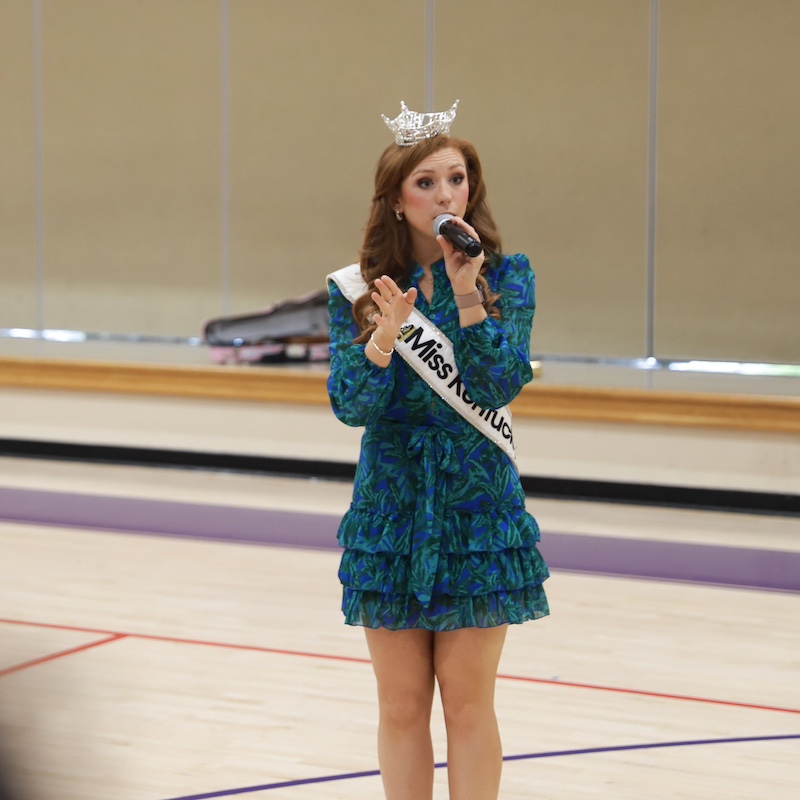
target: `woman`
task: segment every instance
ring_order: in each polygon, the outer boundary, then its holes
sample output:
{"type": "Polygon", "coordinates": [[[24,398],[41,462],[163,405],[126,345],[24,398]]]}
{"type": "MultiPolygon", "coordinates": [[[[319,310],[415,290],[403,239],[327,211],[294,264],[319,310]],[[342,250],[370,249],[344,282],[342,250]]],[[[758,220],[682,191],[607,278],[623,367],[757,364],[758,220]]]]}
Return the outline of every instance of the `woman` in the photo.
{"type": "Polygon", "coordinates": [[[379,159],[371,210],[358,263],[330,277],[331,371],[328,386],[334,412],[346,425],[365,426],[352,503],[339,529],[345,622],[364,627],[377,681],[380,716],[377,744],[386,800],[428,800],[432,797],[434,762],[429,724],[435,683],[439,684],[448,738],[448,778],[451,800],[490,800],[498,797],[502,754],[494,706],[494,686],[507,625],[545,616],[549,612],[542,585],[548,571],[536,547],[539,536],[535,520],[525,511],[524,496],[513,459],[513,440],[506,406],[530,379],[529,342],[534,306],[534,277],[526,256],[504,256],[487,202],[480,163],[473,145],[448,135],[456,105],[443,114],[416,114],[403,107],[403,114],[388,123],[396,138],[379,159]],[[433,230],[434,220],[442,214],[452,215],[450,223],[482,243],[483,251],[471,258],[433,230]]]}

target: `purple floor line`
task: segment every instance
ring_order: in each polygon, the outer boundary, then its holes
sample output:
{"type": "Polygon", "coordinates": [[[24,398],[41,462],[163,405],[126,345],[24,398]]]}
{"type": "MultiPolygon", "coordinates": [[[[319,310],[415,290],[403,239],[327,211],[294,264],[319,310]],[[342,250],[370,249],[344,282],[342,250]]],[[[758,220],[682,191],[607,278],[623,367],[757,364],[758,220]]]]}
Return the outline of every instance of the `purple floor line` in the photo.
{"type": "MultiPolygon", "coordinates": [[[[583,755],[599,754],[664,748],[760,742],[800,739],[800,734],[727,738],[717,739],[692,740],[590,748],[504,756],[503,761],[506,762],[583,755]]],[[[306,785],[344,780],[379,776],[379,770],[366,771],[288,781],[173,798],[168,800],[208,800],[282,788],[289,788],[306,785]]],[[[434,764],[437,769],[446,767],[446,762],[434,764]]]]}
{"type": "MultiPolygon", "coordinates": [[[[336,534],[340,518],[334,515],[289,511],[21,489],[0,488],[0,520],[34,524],[217,541],[337,549],[336,534]]],[[[794,552],[704,544],[648,541],[616,537],[558,533],[545,531],[540,548],[550,568],[599,574],[691,582],[792,592],[800,592],[800,552],[794,552]]]]}

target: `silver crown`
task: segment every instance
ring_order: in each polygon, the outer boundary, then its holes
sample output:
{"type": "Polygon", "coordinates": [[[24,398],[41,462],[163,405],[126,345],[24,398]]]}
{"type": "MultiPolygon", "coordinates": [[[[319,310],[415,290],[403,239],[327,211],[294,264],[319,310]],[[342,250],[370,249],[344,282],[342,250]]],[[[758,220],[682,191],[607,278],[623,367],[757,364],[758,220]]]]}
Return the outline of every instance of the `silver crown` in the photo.
{"type": "Polygon", "coordinates": [[[443,112],[425,113],[410,111],[404,102],[401,102],[401,114],[393,120],[381,114],[383,120],[394,134],[396,144],[400,146],[409,146],[428,138],[441,134],[448,134],[452,123],[455,118],[459,100],[456,100],[450,109],[443,112]]]}

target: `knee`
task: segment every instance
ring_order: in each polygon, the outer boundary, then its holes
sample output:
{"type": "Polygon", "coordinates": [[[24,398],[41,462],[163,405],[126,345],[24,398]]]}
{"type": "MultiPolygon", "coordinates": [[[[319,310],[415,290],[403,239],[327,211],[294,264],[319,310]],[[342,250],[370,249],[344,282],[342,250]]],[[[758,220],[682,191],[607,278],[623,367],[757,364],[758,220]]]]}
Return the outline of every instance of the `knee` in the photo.
{"type": "Polygon", "coordinates": [[[381,697],[380,704],[380,717],[381,723],[397,730],[410,729],[422,724],[426,726],[430,724],[432,697],[431,693],[421,692],[396,691],[388,693],[381,697]]]}
{"type": "Polygon", "coordinates": [[[446,727],[450,731],[469,731],[483,726],[494,717],[494,711],[493,704],[485,702],[478,696],[472,696],[468,693],[446,693],[442,692],[442,704],[446,727]]]}

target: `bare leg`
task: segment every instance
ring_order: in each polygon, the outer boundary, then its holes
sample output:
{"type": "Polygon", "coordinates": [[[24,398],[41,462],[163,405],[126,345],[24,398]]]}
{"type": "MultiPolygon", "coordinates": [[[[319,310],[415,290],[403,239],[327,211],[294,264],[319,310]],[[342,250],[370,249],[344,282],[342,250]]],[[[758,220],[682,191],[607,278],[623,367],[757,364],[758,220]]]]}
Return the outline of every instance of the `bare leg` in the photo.
{"type": "Polygon", "coordinates": [[[440,686],[448,739],[448,780],[451,800],[494,800],[498,797],[502,767],[502,749],[494,707],[494,695],[497,671],[506,633],[506,625],[492,628],[468,628],[435,634],[434,647],[435,672],[440,686]]]}
{"type": "Polygon", "coordinates": [[[423,630],[407,630],[393,631],[382,629],[365,629],[374,671],[377,679],[380,716],[378,742],[378,754],[386,800],[431,800],[433,792],[433,776],[434,766],[430,724],[434,685],[433,658],[433,633],[423,630]]]}

